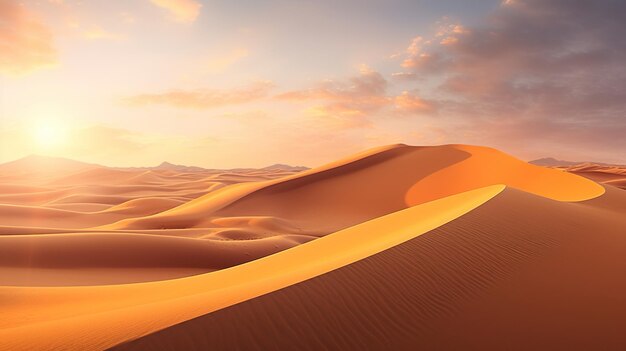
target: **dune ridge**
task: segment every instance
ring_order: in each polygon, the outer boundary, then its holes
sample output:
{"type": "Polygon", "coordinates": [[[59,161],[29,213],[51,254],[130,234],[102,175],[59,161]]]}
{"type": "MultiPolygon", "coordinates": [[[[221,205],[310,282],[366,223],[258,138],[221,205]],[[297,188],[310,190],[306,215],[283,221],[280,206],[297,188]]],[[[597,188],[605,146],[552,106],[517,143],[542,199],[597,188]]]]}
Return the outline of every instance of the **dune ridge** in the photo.
{"type": "Polygon", "coordinates": [[[447,145],[435,147],[412,147],[404,145],[393,145],[374,149],[345,160],[283,178],[263,183],[249,183],[227,187],[156,215],[127,219],[101,228],[114,229],[198,227],[206,226],[212,217],[258,215],[288,218],[307,230],[331,232],[411,206],[465,191],[495,184],[503,184],[561,201],[579,201],[599,196],[604,192],[603,188],[595,183],[570,174],[529,164],[493,149],[481,147],[460,145],[447,145]],[[480,167],[489,164],[502,165],[486,172],[481,172],[480,167]],[[384,185],[369,186],[378,182],[384,185]]]}
{"type": "Polygon", "coordinates": [[[626,166],[610,166],[594,164],[581,164],[583,165],[578,165],[566,167],[559,167],[559,169],[588,178],[597,182],[614,186],[622,189],[626,189],[626,166]]]}
{"type": "MultiPolygon", "coordinates": [[[[402,252],[382,260],[388,263],[381,272],[370,265],[362,271],[367,277],[386,276],[399,291],[357,299],[388,298],[414,313],[414,319],[383,303],[422,335],[437,323],[452,323],[444,318],[462,312],[466,302],[488,296],[485,289],[503,289],[512,275],[539,264],[537,260],[559,255],[553,249],[572,245],[563,232],[584,230],[607,223],[606,236],[619,243],[615,233],[622,227],[626,204],[622,191],[610,185],[604,186],[568,171],[529,165],[495,149],[463,145],[417,147],[398,144],[377,148],[310,170],[279,167],[217,171],[166,166],[167,169],[110,169],[63,160],[43,176],[16,178],[20,164],[31,170],[37,159],[0,165],[0,187],[6,191],[0,198],[0,305],[6,318],[0,322],[0,349],[102,349],[119,345],[142,348],[181,347],[181,334],[205,329],[203,321],[250,312],[224,312],[253,304],[255,311],[277,299],[290,304],[307,296],[300,289],[329,275],[348,275],[345,285],[352,283],[352,266],[384,257],[390,252],[402,252]],[[395,264],[403,274],[418,277],[414,290],[406,290],[390,267],[395,264]],[[429,254],[419,247],[427,246],[434,234],[439,245],[429,254]],[[413,262],[405,253],[416,250],[426,258],[413,262]],[[489,211],[478,211],[495,200],[500,205],[489,211]],[[450,239],[437,228],[450,227],[450,239]],[[564,219],[574,215],[576,226],[564,219]]],[[[299,309],[324,325],[333,325],[332,309],[319,316],[305,302],[299,309]]],[[[275,348],[276,344],[252,332],[233,345],[253,346],[255,338],[268,348],[275,348]]],[[[403,335],[410,331],[383,315],[372,314],[372,323],[388,324],[403,335]]],[[[351,345],[349,341],[326,330],[333,345],[351,345]]],[[[277,307],[275,318],[288,320],[294,316],[277,307]]],[[[338,328],[363,340],[360,328],[338,328]]],[[[305,338],[311,338],[302,324],[293,331],[305,338]]],[[[621,246],[616,244],[606,259],[615,260],[621,246]]],[[[233,341],[234,331],[216,327],[231,337],[219,339],[233,341]]],[[[608,245],[600,234],[594,243],[600,247],[608,245]]],[[[354,321],[360,325],[370,325],[356,313],[354,321]]],[[[334,290],[312,286],[312,290],[322,293],[334,290]]],[[[558,267],[545,266],[559,277],[558,267]]],[[[417,342],[413,337],[401,337],[408,342],[417,342]]],[[[271,326],[258,329],[275,333],[271,326]]],[[[584,295],[572,295],[585,303],[584,295]]],[[[577,281],[567,283],[578,289],[577,281]]],[[[579,233],[571,238],[586,238],[579,233]]]]}
{"type": "Polygon", "coordinates": [[[229,350],[297,349],[302,350],[338,349],[412,350],[419,349],[454,350],[623,350],[626,346],[626,338],[621,327],[626,317],[626,282],[624,278],[626,245],[624,212],[617,213],[610,209],[626,207],[626,194],[616,188],[607,188],[607,195],[577,203],[559,202],[508,187],[489,201],[464,215],[412,240],[326,274],[176,325],[118,346],[111,350],[202,350],[211,348],[229,350]]]}
{"type": "Polygon", "coordinates": [[[503,190],[505,186],[497,185],[459,194],[410,208],[333,234],[294,248],[241,265],[207,274],[166,281],[137,284],[94,287],[41,288],[0,287],[5,320],[0,322],[0,347],[14,349],[53,349],[61,347],[88,349],[102,349],[208,312],[311,278],[394,246],[458,217],[489,200],[503,190]],[[81,325],[81,335],[73,335],[77,325],[81,325]],[[28,336],[34,333],[40,336],[35,339],[28,336]],[[323,253],[325,260],[318,259],[323,253]]]}
{"type": "MultiPolygon", "coordinates": [[[[31,238],[1,238],[0,246],[21,248],[14,252],[29,253],[29,259],[6,259],[3,264],[6,274],[0,275],[0,285],[92,285],[149,281],[159,276],[163,279],[218,270],[262,257],[411,206],[473,189],[500,183],[555,197],[562,196],[549,189],[556,187],[572,190],[574,197],[560,200],[570,200],[599,195],[604,190],[595,183],[563,172],[529,165],[492,149],[472,146],[448,145],[433,147],[414,147],[397,144],[373,149],[314,169],[296,173],[283,170],[244,170],[219,173],[215,171],[137,170],[101,169],[94,165],[72,166],[64,173],[62,167],[55,167],[55,177],[64,181],[39,180],[38,186],[17,185],[13,198],[30,198],[28,204],[0,204],[1,235],[24,236],[31,238]],[[153,262],[144,279],[138,274],[125,275],[123,269],[133,270],[146,266],[125,258],[115,264],[115,246],[128,248],[135,253],[137,262],[153,262]],[[499,164],[516,172],[491,170],[488,175],[479,172],[481,164],[499,164]],[[96,271],[109,268],[117,270],[116,274],[98,274],[87,280],[86,270],[96,271]],[[64,241],[75,243],[69,248],[59,249],[64,241]],[[190,250],[190,263],[186,263],[185,250],[190,250]],[[79,257],[93,258],[91,263],[80,261],[79,257]],[[111,174],[123,176],[104,182],[111,174]],[[137,250],[138,241],[145,245],[145,250],[137,250]],[[90,184],[93,176],[103,184],[90,184]],[[78,175],[86,176],[87,181],[80,183],[78,175]],[[69,179],[76,180],[77,184],[66,184],[69,179]],[[44,192],[46,197],[31,197],[44,192]],[[49,279],[53,274],[58,277],[56,281],[49,279]],[[60,266],[65,256],[68,263],[60,266]],[[158,275],[159,270],[168,274],[158,275]]],[[[7,165],[0,165],[0,176],[7,165]]],[[[15,171],[15,162],[8,169],[15,171]]],[[[27,165],[33,167],[33,159],[27,165]]]]}

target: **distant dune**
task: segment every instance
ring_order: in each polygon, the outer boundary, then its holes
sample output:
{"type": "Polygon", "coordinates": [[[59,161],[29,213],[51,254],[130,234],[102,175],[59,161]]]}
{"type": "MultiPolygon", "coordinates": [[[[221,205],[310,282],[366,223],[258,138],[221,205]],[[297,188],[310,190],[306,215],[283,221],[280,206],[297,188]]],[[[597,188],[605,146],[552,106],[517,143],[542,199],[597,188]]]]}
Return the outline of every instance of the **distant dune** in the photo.
{"type": "Polygon", "coordinates": [[[569,167],[563,167],[564,170],[590,179],[600,183],[611,185],[622,189],[626,189],[626,167],[622,166],[601,166],[593,164],[585,164],[569,167]]]}
{"type": "Polygon", "coordinates": [[[403,145],[395,145],[374,150],[325,166],[267,182],[231,186],[206,195],[179,207],[149,217],[128,219],[103,227],[109,229],[128,229],[198,227],[206,226],[214,217],[249,216],[270,216],[276,218],[288,218],[307,234],[327,233],[348,227],[411,206],[476,188],[497,184],[504,184],[533,193],[564,201],[574,201],[600,195],[603,191],[602,187],[592,182],[557,171],[531,165],[493,149],[471,146],[453,145],[437,147],[411,147],[403,145]]]}
{"type": "Polygon", "coordinates": [[[259,169],[210,170],[166,164],[158,169],[135,168],[117,169],[62,159],[31,157],[0,166],[0,302],[4,317],[0,319],[0,350],[100,350],[112,347],[125,350],[411,349],[488,349],[529,350],[536,349],[625,350],[626,338],[620,326],[626,323],[626,215],[625,170],[595,165],[579,165],[560,168],[534,166],[491,148],[463,145],[416,147],[397,144],[373,149],[314,169],[277,165],[259,169]]]}
{"type": "Polygon", "coordinates": [[[560,160],[550,157],[542,158],[530,161],[528,163],[541,166],[552,167],[566,167],[579,165],[586,164],[593,164],[601,166],[616,167],[626,167],[625,165],[621,165],[605,163],[600,162],[582,161],[572,161],[560,160]]]}
{"type": "Polygon", "coordinates": [[[532,161],[530,163],[543,166],[557,168],[591,179],[597,182],[611,185],[619,188],[626,189],[626,166],[622,165],[613,165],[604,163],[584,162],[578,162],[562,161],[549,158],[532,161]]]}

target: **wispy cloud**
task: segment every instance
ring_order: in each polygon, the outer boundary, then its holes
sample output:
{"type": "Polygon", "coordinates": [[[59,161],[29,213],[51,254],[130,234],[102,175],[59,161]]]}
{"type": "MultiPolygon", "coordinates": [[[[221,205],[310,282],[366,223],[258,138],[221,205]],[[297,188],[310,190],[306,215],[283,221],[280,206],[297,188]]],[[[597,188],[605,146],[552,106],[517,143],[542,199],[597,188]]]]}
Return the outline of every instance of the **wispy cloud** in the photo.
{"type": "Polygon", "coordinates": [[[213,56],[206,60],[202,61],[202,70],[207,73],[212,74],[224,72],[227,69],[232,66],[236,63],[249,56],[249,50],[242,48],[238,48],[224,53],[221,55],[213,56]]]}
{"type": "Polygon", "coordinates": [[[417,114],[434,114],[437,110],[437,105],[435,102],[424,99],[412,94],[408,91],[403,91],[402,93],[394,98],[394,104],[396,111],[402,114],[414,115],[417,114]]]}
{"type": "Polygon", "coordinates": [[[316,103],[304,111],[310,116],[333,122],[333,125],[347,128],[372,126],[371,118],[378,114],[400,114],[404,115],[433,113],[436,109],[431,102],[420,98],[407,91],[398,96],[388,94],[388,82],[380,73],[363,64],[358,75],[343,81],[327,81],[319,83],[316,87],[307,89],[290,91],[277,95],[276,98],[283,101],[316,103]]]}
{"type": "Polygon", "coordinates": [[[53,35],[37,16],[17,1],[9,0],[0,0],[0,74],[23,74],[42,67],[52,66],[57,63],[57,52],[53,42],[53,35]]]}
{"type": "Polygon", "coordinates": [[[174,20],[180,22],[187,23],[191,23],[195,21],[199,15],[202,5],[199,1],[193,0],[150,0],[153,4],[168,11],[171,15],[174,20]]]}
{"type": "Polygon", "coordinates": [[[119,40],[125,38],[122,35],[108,31],[97,25],[93,25],[81,31],[81,36],[86,39],[91,40],[119,40]]]}
{"type": "Polygon", "coordinates": [[[131,106],[162,105],[168,105],[173,107],[191,109],[206,109],[232,105],[242,104],[261,99],[267,96],[274,85],[271,81],[259,81],[242,88],[228,90],[208,89],[186,90],[172,90],[160,93],[154,93],[140,94],[124,98],[123,102],[131,106]]]}

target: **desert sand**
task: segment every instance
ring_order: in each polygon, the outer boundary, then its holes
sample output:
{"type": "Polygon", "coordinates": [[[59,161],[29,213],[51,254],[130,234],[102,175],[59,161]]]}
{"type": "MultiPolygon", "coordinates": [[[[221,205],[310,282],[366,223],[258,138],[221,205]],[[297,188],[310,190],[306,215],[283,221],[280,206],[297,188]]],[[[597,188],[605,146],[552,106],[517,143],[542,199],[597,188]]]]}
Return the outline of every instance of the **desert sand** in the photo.
{"type": "Polygon", "coordinates": [[[585,177],[601,183],[612,185],[622,189],[626,189],[626,167],[622,166],[607,166],[587,163],[568,167],[558,167],[566,171],[585,177]]]}
{"type": "Polygon", "coordinates": [[[590,177],[595,170],[545,168],[529,164],[492,148],[462,145],[423,147],[390,144],[310,170],[271,167],[266,169],[210,170],[169,167],[165,169],[115,169],[68,160],[31,157],[0,166],[0,302],[4,314],[0,324],[0,350],[100,350],[115,347],[128,350],[233,349],[449,349],[626,349],[626,337],[620,327],[626,323],[626,278],[626,193],[620,189],[619,176],[590,177]]]}

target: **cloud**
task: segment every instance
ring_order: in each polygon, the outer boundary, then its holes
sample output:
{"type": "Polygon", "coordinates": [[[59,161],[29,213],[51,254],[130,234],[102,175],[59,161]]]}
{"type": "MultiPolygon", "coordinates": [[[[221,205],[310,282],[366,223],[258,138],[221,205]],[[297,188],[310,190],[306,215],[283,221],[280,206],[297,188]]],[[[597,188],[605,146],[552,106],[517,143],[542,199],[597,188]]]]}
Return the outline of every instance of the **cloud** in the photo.
{"type": "MultiPolygon", "coordinates": [[[[61,37],[71,34],[79,38],[92,41],[99,40],[121,40],[126,39],[125,35],[108,29],[101,25],[103,14],[99,11],[86,7],[82,6],[80,2],[75,1],[55,0],[48,0],[49,4],[53,5],[53,10],[48,15],[61,22],[66,28],[62,28],[57,21],[56,33],[61,37]]],[[[119,16],[125,21],[124,15],[131,15],[123,11],[119,16]]],[[[107,24],[107,28],[112,24],[107,24]]]]}
{"type": "Polygon", "coordinates": [[[307,115],[330,121],[332,125],[345,128],[370,125],[366,117],[389,104],[389,99],[386,95],[387,81],[381,74],[364,65],[360,69],[359,75],[350,78],[346,81],[325,81],[310,89],[289,91],[276,96],[279,100],[295,102],[312,102],[320,104],[305,109],[307,115]]]}
{"type": "Polygon", "coordinates": [[[249,56],[249,51],[246,49],[240,48],[229,51],[220,56],[212,57],[204,62],[203,63],[203,68],[205,72],[211,74],[220,73],[224,71],[236,63],[249,56]]]}
{"type": "Polygon", "coordinates": [[[337,103],[339,104],[331,104],[323,106],[314,106],[304,110],[307,116],[315,118],[317,122],[323,124],[326,128],[337,129],[347,129],[367,127],[373,126],[367,117],[367,114],[362,111],[343,104],[337,103]]]}
{"type": "Polygon", "coordinates": [[[394,102],[396,111],[402,114],[431,114],[436,112],[436,103],[426,100],[414,95],[407,91],[403,91],[402,93],[394,98],[394,102]]]}
{"type": "Polygon", "coordinates": [[[416,78],[416,74],[412,72],[395,72],[391,74],[391,75],[393,79],[409,81],[413,80],[416,78]]]}
{"type": "Polygon", "coordinates": [[[232,105],[242,104],[265,98],[274,85],[271,81],[260,81],[243,88],[228,90],[207,89],[189,90],[173,90],[161,93],[140,94],[124,98],[123,102],[131,106],[162,105],[168,105],[173,107],[191,109],[206,109],[232,105]]]}
{"type": "Polygon", "coordinates": [[[172,16],[172,18],[176,21],[184,23],[191,23],[195,21],[200,14],[200,10],[202,6],[200,2],[195,0],[150,0],[153,4],[168,11],[172,16]]]}
{"type": "Polygon", "coordinates": [[[132,24],[136,23],[137,19],[134,14],[133,14],[129,12],[123,11],[124,12],[120,12],[119,15],[121,19],[124,23],[131,24],[132,24]]]}
{"type": "Polygon", "coordinates": [[[316,87],[303,90],[296,90],[283,93],[277,96],[278,99],[296,101],[325,100],[355,104],[363,103],[367,105],[375,106],[384,103],[384,97],[387,86],[387,81],[382,75],[366,66],[361,66],[359,75],[350,78],[346,81],[338,81],[329,80],[319,83],[316,87]]]}
{"type": "Polygon", "coordinates": [[[626,147],[626,69],[626,58],[626,22],[622,19],[626,9],[626,2],[610,0],[587,0],[574,2],[566,0],[516,0],[504,2],[481,24],[465,27],[446,19],[436,32],[427,39],[420,35],[411,41],[404,55],[401,66],[418,78],[438,81],[438,93],[449,103],[441,104],[446,116],[454,116],[465,121],[467,128],[475,130],[479,140],[491,139],[495,144],[508,145],[514,143],[512,135],[523,141],[525,148],[546,149],[560,143],[564,149],[592,148],[586,152],[608,155],[621,153],[626,147]]]}
{"type": "Polygon", "coordinates": [[[81,35],[84,38],[90,40],[117,40],[125,38],[118,34],[108,31],[97,25],[93,25],[86,29],[82,30],[81,35]]]}
{"type": "Polygon", "coordinates": [[[44,24],[40,22],[38,18],[23,5],[16,1],[10,0],[0,0],[0,74],[8,74],[15,75],[24,74],[39,68],[52,66],[57,63],[57,53],[53,41],[53,35],[44,24]]]}
{"type": "Polygon", "coordinates": [[[399,114],[406,115],[431,113],[435,111],[434,105],[430,102],[413,95],[407,91],[398,96],[393,96],[388,93],[388,82],[383,76],[366,65],[362,65],[357,76],[352,77],[344,81],[324,81],[309,89],[289,91],[275,96],[279,100],[303,103],[317,103],[305,110],[307,115],[321,119],[325,123],[341,128],[368,127],[372,126],[372,117],[385,114],[390,115],[399,114]]]}

